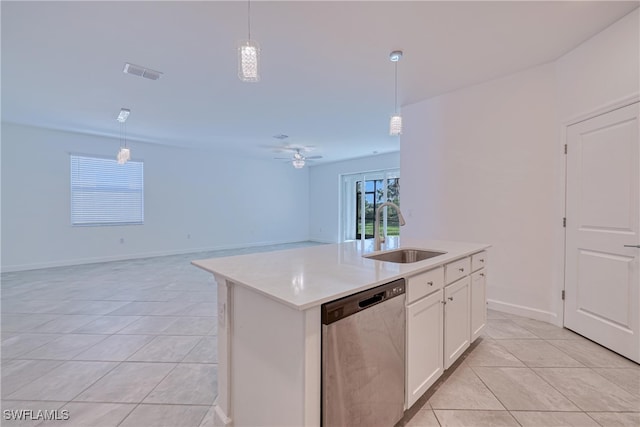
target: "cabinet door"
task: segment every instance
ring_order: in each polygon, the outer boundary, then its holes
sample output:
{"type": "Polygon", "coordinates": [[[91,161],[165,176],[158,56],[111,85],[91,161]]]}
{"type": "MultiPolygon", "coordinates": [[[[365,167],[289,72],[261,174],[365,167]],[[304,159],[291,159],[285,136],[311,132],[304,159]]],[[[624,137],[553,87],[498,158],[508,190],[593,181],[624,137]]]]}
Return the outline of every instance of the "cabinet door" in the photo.
{"type": "Polygon", "coordinates": [[[407,307],[407,375],[406,386],[407,408],[411,407],[440,376],[443,371],[443,291],[440,290],[412,304],[407,307]]]}
{"type": "Polygon", "coordinates": [[[445,325],[444,332],[444,365],[445,369],[449,368],[455,361],[470,345],[470,277],[467,276],[444,288],[445,303],[444,312],[445,325]]]}
{"type": "Polygon", "coordinates": [[[485,269],[482,269],[472,274],[471,279],[471,342],[473,342],[481,333],[486,323],[487,314],[486,299],[486,276],[485,269]]]}

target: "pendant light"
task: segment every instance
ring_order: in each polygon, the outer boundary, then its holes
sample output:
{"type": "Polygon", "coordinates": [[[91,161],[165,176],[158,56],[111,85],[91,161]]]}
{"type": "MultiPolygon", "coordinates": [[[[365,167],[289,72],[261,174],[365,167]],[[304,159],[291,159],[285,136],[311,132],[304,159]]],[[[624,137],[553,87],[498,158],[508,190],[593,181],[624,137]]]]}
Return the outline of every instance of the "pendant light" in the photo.
{"type": "Polygon", "coordinates": [[[259,69],[259,64],[260,48],[257,42],[251,39],[251,2],[248,0],[248,10],[247,14],[248,20],[248,39],[239,42],[238,51],[238,74],[241,81],[246,82],[257,82],[260,80],[259,69]]]}
{"type": "Polygon", "coordinates": [[[390,123],[389,132],[391,136],[398,136],[402,134],[402,116],[398,112],[397,93],[398,95],[397,83],[398,79],[397,74],[398,61],[402,58],[403,52],[398,50],[391,52],[390,57],[390,61],[394,62],[395,66],[395,106],[394,115],[392,115],[390,119],[390,123]]]}
{"type": "Polygon", "coordinates": [[[117,160],[118,164],[125,164],[130,158],[130,150],[127,146],[126,133],[126,121],[130,114],[130,109],[121,108],[120,112],[116,120],[120,123],[120,147],[117,156],[117,160]]]}

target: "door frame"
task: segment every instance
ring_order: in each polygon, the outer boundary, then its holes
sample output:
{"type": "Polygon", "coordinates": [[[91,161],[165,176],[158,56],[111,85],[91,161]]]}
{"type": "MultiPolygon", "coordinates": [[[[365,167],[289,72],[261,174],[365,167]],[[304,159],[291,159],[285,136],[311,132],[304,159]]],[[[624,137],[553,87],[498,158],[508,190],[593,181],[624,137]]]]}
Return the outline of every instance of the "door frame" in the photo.
{"type": "MultiPolygon", "coordinates": [[[[563,158],[561,163],[562,191],[563,196],[562,205],[562,218],[566,218],[567,206],[567,157],[564,146],[568,144],[568,128],[573,125],[628,106],[640,101],[640,93],[636,93],[622,98],[587,112],[582,113],[562,122],[561,127],[561,143],[560,148],[563,158]]],[[[566,288],[566,271],[567,229],[562,224],[562,274],[561,289],[557,294],[560,298],[559,320],[560,324],[556,326],[564,327],[565,321],[565,303],[561,296],[566,288]]]]}

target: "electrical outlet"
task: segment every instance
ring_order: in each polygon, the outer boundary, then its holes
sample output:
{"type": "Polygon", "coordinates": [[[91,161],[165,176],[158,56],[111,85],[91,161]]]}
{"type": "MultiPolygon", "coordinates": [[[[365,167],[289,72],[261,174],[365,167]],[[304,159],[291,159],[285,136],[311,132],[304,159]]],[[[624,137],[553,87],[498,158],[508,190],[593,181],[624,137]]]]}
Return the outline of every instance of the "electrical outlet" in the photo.
{"type": "Polygon", "coordinates": [[[119,244],[124,244],[124,240],[125,242],[124,238],[121,237],[119,241],[121,243],[119,244]]]}
{"type": "Polygon", "coordinates": [[[191,238],[191,234],[189,232],[187,235],[187,239],[190,239],[191,238]]]}

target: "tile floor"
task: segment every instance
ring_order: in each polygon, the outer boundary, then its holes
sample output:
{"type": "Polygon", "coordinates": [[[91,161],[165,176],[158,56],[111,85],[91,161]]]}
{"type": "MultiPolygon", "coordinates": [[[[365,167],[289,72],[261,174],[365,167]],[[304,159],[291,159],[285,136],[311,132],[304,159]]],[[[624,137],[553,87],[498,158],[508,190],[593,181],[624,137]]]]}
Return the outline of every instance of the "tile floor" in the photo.
{"type": "MultiPolygon", "coordinates": [[[[211,406],[215,398],[217,367],[216,330],[216,291],[212,276],[190,265],[190,260],[210,257],[287,248],[310,244],[296,244],[105,263],[2,274],[1,295],[2,358],[1,365],[2,426],[70,426],[196,427],[213,425],[211,406]],[[4,410],[68,410],[69,421],[6,421],[4,410]]],[[[408,426],[640,426],[640,366],[621,357],[569,331],[538,321],[491,311],[488,325],[483,336],[439,382],[427,392],[401,423],[408,426]]]]}
{"type": "Polygon", "coordinates": [[[536,427],[569,426],[581,427],[596,426],[640,426],[640,366],[572,332],[543,322],[489,310],[488,324],[483,335],[442,378],[417,404],[422,406],[407,413],[401,424],[407,427],[446,426],[471,426],[475,427],[514,426],[536,427]]]}

